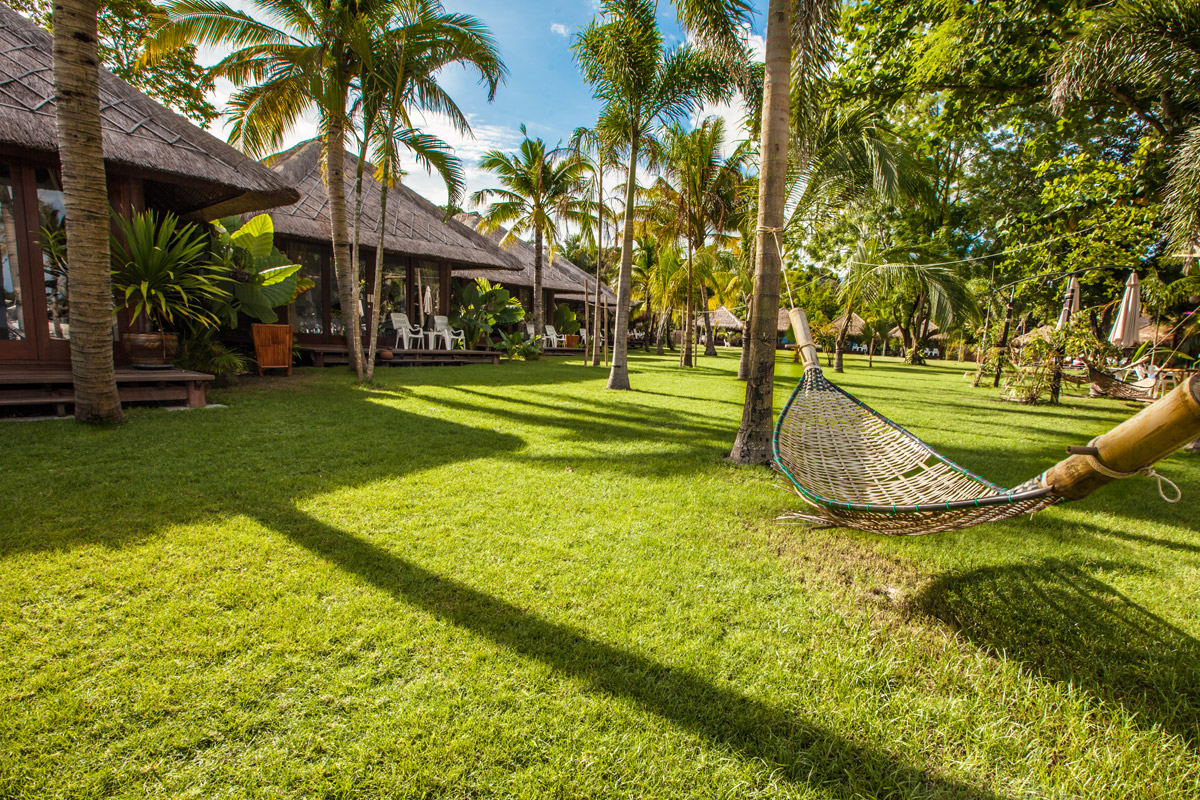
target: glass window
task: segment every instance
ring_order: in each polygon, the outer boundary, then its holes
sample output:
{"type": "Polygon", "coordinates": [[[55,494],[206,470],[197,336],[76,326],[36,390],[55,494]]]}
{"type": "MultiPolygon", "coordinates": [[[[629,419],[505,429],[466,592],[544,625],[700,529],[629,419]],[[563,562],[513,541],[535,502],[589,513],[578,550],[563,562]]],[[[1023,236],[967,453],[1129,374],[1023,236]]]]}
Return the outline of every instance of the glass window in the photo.
{"type": "Polygon", "coordinates": [[[320,334],[324,333],[322,297],[323,293],[322,254],[319,248],[307,245],[298,245],[290,251],[296,263],[300,264],[299,276],[312,281],[316,285],[298,297],[294,305],[294,327],[298,333],[320,334]]]}
{"type": "Polygon", "coordinates": [[[3,310],[3,324],[0,328],[0,340],[25,340],[26,334],[25,313],[22,298],[22,288],[20,276],[18,239],[19,233],[16,217],[12,179],[9,166],[0,163],[0,224],[3,228],[0,244],[0,306],[3,310]]]}
{"type": "Polygon", "coordinates": [[[49,335],[52,340],[69,340],[69,309],[67,239],[65,217],[65,199],[58,172],[39,167],[36,171],[36,183],[38,202],[38,223],[42,250],[43,274],[49,335]]]}
{"type": "Polygon", "coordinates": [[[392,256],[385,255],[384,264],[383,282],[381,288],[381,330],[385,329],[390,320],[390,313],[407,313],[407,269],[406,262],[402,259],[392,256]]]}
{"type": "Polygon", "coordinates": [[[424,328],[432,329],[433,325],[432,317],[440,313],[441,270],[437,262],[421,261],[414,273],[415,280],[414,291],[414,303],[417,307],[417,318],[414,322],[424,328]]]}

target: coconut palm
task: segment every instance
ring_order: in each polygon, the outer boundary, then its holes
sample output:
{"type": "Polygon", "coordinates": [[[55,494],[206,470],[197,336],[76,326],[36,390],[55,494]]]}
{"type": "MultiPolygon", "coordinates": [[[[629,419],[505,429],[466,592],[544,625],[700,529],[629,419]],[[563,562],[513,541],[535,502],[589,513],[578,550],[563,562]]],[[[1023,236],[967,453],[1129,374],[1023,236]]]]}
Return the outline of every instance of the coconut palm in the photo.
{"type": "Polygon", "coordinates": [[[1195,126],[1200,115],[1200,13],[1200,0],[1119,0],[1096,11],[1073,40],[1062,49],[1051,71],[1053,108],[1061,113],[1071,100],[1099,93],[1109,94],[1128,107],[1133,114],[1175,149],[1165,193],[1176,245],[1187,249],[1200,239],[1200,135],[1195,126]]]}
{"type": "Polygon", "coordinates": [[[364,376],[357,275],[353,270],[344,178],[346,133],[351,126],[349,104],[358,79],[368,70],[382,42],[399,40],[400,34],[389,26],[398,13],[411,6],[412,0],[363,0],[355,4],[322,0],[250,0],[252,12],[239,11],[219,0],[170,0],[162,8],[162,19],[146,48],[149,61],[188,43],[232,51],[209,70],[211,77],[228,79],[238,87],[229,100],[230,142],[257,157],[279,149],[288,133],[306,112],[316,111],[325,152],[325,182],[329,200],[333,260],[350,361],[361,380],[364,376]]]}
{"type": "Polygon", "coordinates": [[[820,81],[836,29],[838,0],[770,0],[768,4],[760,147],[759,205],[756,225],[754,299],[742,347],[750,346],[747,358],[747,388],[742,420],[729,458],[740,463],[766,463],[772,456],[774,362],[782,255],[777,234],[783,230],[787,179],[790,107],[796,105],[801,121],[814,116],[806,111],[819,95],[820,81]]]}
{"type": "MultiPolygon", "coordinates": [[[[656,204],[657,208],[669,215],[664,221],[684,238],[687,252],[688,273],[685,316],[685,339],[683,364],[692,365],[692,342],[694,330],[692,294],[695,254],[708,246],[711,235],[717,237],[716,245],[722,243],[724,235],[735,222],[738,193],[744,180],[743,171],[749,164],[750,149],[744,143],[727,157],[722,155],[724,144],[724,121],[718,117],[711,117],[689,132],[677,124],[670,126],[665,134],[662,167],[669,203],[656,204]]],[[[708,312],[706,282],[700,281],[700,293],[710,356],[716,354],[708,312]]]]}
{"type": "Polygon", "coordinates": [[[56,102],[57,135],[62,176],[66,220],[70,233],[69,309],[70,341],[76,419],[85,422],[121,422],[123,417],[115,379],[112,342],[113,297],[110,270],[108,205],[99,102],[97,0],[63,0],[56,2],[53,17],[53,72],[56,102]]]}
{"type": "MultiPolygon", "coordinates": [[[[612,367],[607,387],[611,389],[629,389],[627,353],[634,233],[633,221],[638,163],[659,149],[655,131],[662,124],[688,117],[705,101],[724,101],[731,95],[730,73],[710,54],[688,44],[664,51],[664,40],[656,22],[654,0],[605,0],[602,6],[603,15],[578,34],[572,48],[584,76],[603,105],[596,127],[608,140],[620,142],[626,158],[626,190],[612,367]]],[[[698,2],[690,6],[715,29],[729,22],[724,2],[719,14],[701,15],[698,2]]]]}
{"type": "Polygon", "coordinates": [[[587,167],[577,151],[562,148],[548,149],[543,139],[529,137],[523,124],[520,131],[525,138],[516,154],[506,154],[497,150],[490,150],[479,163],[481,167],[493,173],[501,184],[501,188],[481,189],[471,196],[474,206],[487,206],[480,224],[482,231],[491,232],[504,225],[509,225],[509,232],[500,244],[509,246],[522,234],[532,234],[534,240],[535,266],[533,301],[533,319],[536,331],[542,331],[545,323],[542,297],[543,263],[548,245],[551,258],[557,244],[557,222],[577,222],[587,207],[581,198],[587,167]]]}
{"type": "MultiPolygon", "coordinates": [[[[437,0],[415,0],[412,7],[399,9],[388,29],[399,35],[378,42],[379,50],[372,55],[373,68],[361,75],[359,108],[363,130],[355,187],[353,274],[359,274],[358,261],[363,174],[369,154],[373,152],[377,180],[380,186],[380,219],[386,218],[389,188],[403,177],[398,158],[405,151],[427,170],[439,174],[447,188],[449,206],[459,204],[465,187],[463,167],[448,143],[415,127],[413,112],[420,111],[444,114],[459,133],[470,135],[470,124],[453,99],[439,86],[438,77],[445,66],[460,65],[476,71],[492,97],[505,72],[495,41],[488,30],[478,19],[467,15],[447,13],[437,0]]],[[[374,279],[368,303],[368,344],[363,367],[364,380],[372,380],[378,338],[380,298],[382,283],[385,227],[381,225],[376,246],[374,279]]]]}
{"type": "Polygon", "coordinates": [[[588,194],[594,196],[594,213],[585,214],[583,230],[594,242],[596,249],[596,269],[597,281],[594,288],[593,307],[595,311],[592,318],[593,328],[588,338],[591,349],[591,366],[599,366],[601,357],[600,334],[600,286],[605,267],[604,261],[605,219],[613,220],[604,191],[604,176],[606,171],[617,164],[619,142],[610,134],[595,128],[579,127],[572,133],[571,146],[582,154],[590,153],[588,176],[585,186],[588,194]]]}

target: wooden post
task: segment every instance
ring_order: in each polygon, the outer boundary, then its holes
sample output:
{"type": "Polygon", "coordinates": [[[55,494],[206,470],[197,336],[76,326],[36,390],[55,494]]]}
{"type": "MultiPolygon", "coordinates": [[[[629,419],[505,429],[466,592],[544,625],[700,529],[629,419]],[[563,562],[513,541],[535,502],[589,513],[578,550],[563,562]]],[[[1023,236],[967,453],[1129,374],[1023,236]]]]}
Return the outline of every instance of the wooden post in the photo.
{"type": "Polygon", "coordinates": [[[1014,287],[1007,302],[1004,323],[1000,339],[998,343],[998,349],[996,369],[993,384],[993,388],[997,388],[1000,382],[1002,367],[1002,359],[1006,351],[1011,324],[1016,288],[1014,287]]]}
{"type": "Polygon", "coordinates": [[[608,299],[605,295],[603,306],[603,320],[602,324],[603,338],[603,346],[602,344],[604,365],[608,365],[609,342],[608,317],[608,299]]]}
{"type": "Polygon", "coordinates": [[[1200,435],[1200,376],[1193,375],[1165,396],[1096,440],[1093,453],[1077,453],[1062,461],[1040,476],[1041,485],[1052,487],[1057,494],[1068,500],[1078,500],[1118,478],[1104,472],[1134,473],[1168,456],[1200,435]]]}
{"type": "Polygon", "coordinates": [[[797,350],[801,357],[805,368],[819,365],[819,358],[805,313],[801,308],[791,308],[789,312],[789,318],[796,338],[797,350]]]}

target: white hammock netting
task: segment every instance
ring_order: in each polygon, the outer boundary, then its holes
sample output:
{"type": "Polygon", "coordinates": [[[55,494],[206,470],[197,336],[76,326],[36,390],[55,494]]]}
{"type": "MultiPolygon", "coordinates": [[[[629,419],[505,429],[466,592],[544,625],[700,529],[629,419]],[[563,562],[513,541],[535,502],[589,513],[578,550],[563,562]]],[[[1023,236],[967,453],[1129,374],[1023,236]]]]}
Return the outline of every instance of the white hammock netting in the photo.
{"type": "Polygon", "coordinates": [[[774,434],[774,461],[797,494],[812,507],[806,511],[787,514],[785,518],[891,535],[916,535],[956,529],[1032,513],[1059,502],[1059,498],[1035,480],[1013,489],[1004,489],[946,459],[916,437],[827,381],[819,366],[809,365],[780,415],[774,434]]]}

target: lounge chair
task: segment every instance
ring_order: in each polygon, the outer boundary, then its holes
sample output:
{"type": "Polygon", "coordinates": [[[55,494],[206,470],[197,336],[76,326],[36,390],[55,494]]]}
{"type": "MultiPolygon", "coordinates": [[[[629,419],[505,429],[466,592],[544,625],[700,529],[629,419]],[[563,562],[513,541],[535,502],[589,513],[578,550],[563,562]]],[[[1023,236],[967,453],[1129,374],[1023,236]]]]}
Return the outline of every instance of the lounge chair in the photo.
{"type": "Polygon", "coordinates": [[[544,326],[546,342],[550,347],[565,347],[566,336],[558,334],[554,326],[548,324],[544,326]]]}
{"type": "Polygon", "coordinates": [[[435,340],[439,338],[444,341],[447,350],[453,350],[455,342],[461,343],[462,348],[466,350],[465,335],[461,330],[457,330],[451,327],[446,316],[434,316],[434,324],[435,340]]]}
{"type": "Polygon", "coordinates": [[[535,327],[533,323],[525,323],[526,341],[534,341],[538,338],[535,327]]]}
{"type": "Polygon", "coordinates": [[[398,349],[402,340],[405,349],[412,349],[411,343],[414,338],[417,342],[419,350],[424,343],[424,336],[419,326],[412,325],[406,313],[391,313],[390,317],[396,332],[396,338],[392,349],[398,349]]]}

